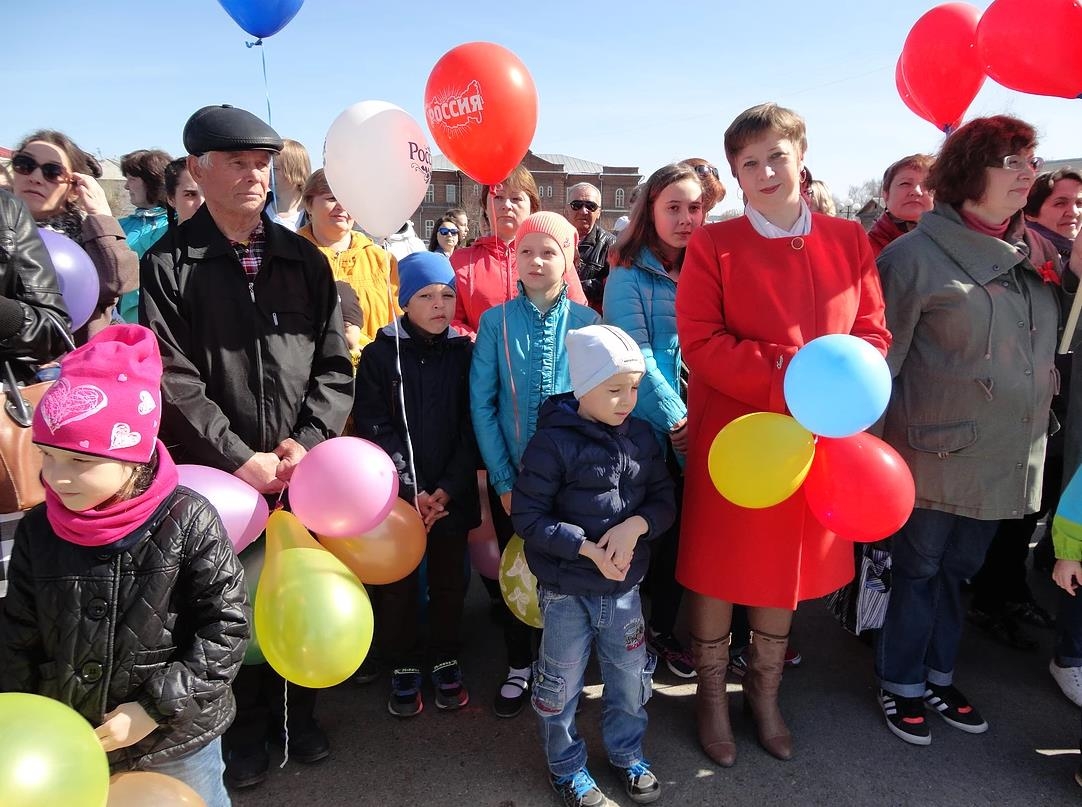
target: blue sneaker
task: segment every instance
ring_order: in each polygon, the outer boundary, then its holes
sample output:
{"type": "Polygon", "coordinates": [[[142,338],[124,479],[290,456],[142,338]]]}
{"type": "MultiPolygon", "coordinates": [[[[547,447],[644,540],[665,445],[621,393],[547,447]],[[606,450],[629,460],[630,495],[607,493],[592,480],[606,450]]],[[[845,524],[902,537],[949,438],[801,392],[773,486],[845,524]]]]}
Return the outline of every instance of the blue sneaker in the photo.
{"type": "Polygon", "coordinates": [[[398,668],[393,671],[392,678],[392,691],[388,703],[388,710],[392,715],[405,718],[415,716],[421,713],[423,709],[423,702],[421,696],[422,677],[419,668],[398,668]]]}
{"type": "Polygon", "coordinates": [[[628,795],[635,803],[644,804],[656,801],[660,795],[660,782],[650,770],[650,763],[646,760],[642,760],[629,767],[625,768],[614,768],[623,775],[625,789],[628,795]]]}
{"type": "Polygon", "coordinates": [[[557,777],[550,775],[550,781],[553,788],[561,798],[565,807],[603,807],[612,804],[600,790],[592,777],[586,768],[582,767],[576,772],[568,776],[557,777]]]}
{"type": "Polygon", "coordinates": [[[469,702],[469,693],[463,684],[461,670],[457,660],[449,660],[438,664],[432,669],[432,677],[435,688],[436,707],[441,710],[455,710],[465,707],[469,702]]]}

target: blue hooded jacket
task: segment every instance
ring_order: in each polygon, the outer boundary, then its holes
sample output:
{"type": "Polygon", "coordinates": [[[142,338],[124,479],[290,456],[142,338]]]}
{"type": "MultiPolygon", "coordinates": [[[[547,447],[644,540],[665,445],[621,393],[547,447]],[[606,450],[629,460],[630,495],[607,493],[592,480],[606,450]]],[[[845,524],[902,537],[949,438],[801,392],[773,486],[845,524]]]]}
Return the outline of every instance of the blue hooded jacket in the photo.
{"type": "Polygon", "coordinates": [[[648,424],[632,415],[617,427],[581,418],[573,392],[550,397],[542,407],[537,430],[526,449],[512,498],[512,519],[516,532],[524,539],[527,562],[540,583],[555,592],[573,595],[618,595],[626,592],[643,579],[649,563],[648,543],[669,528],[676,518],[674,484],[660,449],[648,424]],[[592,560],[578,554],[584,540],[597,542],[609,529],[638,514],[647,522],[648,530],[637,542],[629,571],[622,582],[605,578],[592,560]]]}

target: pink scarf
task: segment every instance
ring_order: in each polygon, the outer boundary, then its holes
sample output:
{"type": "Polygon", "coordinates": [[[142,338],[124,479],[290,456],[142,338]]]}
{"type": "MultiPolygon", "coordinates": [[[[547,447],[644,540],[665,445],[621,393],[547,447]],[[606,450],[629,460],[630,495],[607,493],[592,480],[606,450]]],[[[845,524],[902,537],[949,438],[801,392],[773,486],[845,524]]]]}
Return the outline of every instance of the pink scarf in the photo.
{"type": "Polygon", "coordinates": [[[179,482],[178,472],[175,464],[163,443],[158,439],[156,446],[159,459],[158,471],[148,490],[139,496],[102,507],[82,512],[74,512],[65,507],[59,498],[49,487],[45,485],[47,517],[52,528],[59,537],[73,544],[88,547],[98,547],[108,545],[129,535],[149,520],[156,510],[176,488],[179,482]]]}
{"type": "Polygon", "coordinates": [[[1000,224],[990,225],[965,210],[958,208],[959,212],[964,224],[972,230],[1002,240],[1011,222],[1010,217],[1000,224]]]}

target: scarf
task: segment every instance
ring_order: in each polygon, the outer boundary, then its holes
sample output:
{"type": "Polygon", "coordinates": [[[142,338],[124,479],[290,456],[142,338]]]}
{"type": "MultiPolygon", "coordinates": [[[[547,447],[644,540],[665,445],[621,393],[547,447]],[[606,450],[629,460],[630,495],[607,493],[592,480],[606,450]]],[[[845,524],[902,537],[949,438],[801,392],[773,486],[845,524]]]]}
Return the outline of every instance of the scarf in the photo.
{"type": "Polygon", "coordinates": [[[70,209],[64,211],[50,218],[37,223],[39,227],[52,230],[66,236],[78,244],[82,244],[83,240],[82,231],[83,217],[78,210],[70,209]]]}
{"type": "Polygon", "coordinates": [[[958,206],[957,210],[965,226],[974,231],[1003,241],[1011,221],[1011,217],[1000,224],[994,225],[990,225],[958,206]]]}
{"type": "Polygon", "coordinates": [[[1052,243],[1062,258],[1069,258],[1071,253],[1073,244],[1072,240],[1049,228],[1035,221],[1027,220],[1026,225],[1029,229],[1042,236],[1052,243]]]}
{"type": "Polygon", "coordinates": [[[801,200],[801,213],[791,229],[787,230],[777,226],[769,221],[758,211],[749,204],[745,208],[745,214],[749,222],[759,235],[769,239],[799,236],[805,236],[810,233],[812,225],[811,212],[805,201],[801,200]]]}
{"type": "Polygon", "coordinates": [[[162,441],[158,440],[156,446],[159,464],[155,477],[147,491],[136,497],[82,512],[74,512],[65,507],[59,498],[49,487],[45,486],[46,514],[52,529],[62,539],[77,545],[87,547],[101,547],[115,542],[134,532],[148,521],[165,499],[173,493],[179,482],[178,470],[162,441]]]}

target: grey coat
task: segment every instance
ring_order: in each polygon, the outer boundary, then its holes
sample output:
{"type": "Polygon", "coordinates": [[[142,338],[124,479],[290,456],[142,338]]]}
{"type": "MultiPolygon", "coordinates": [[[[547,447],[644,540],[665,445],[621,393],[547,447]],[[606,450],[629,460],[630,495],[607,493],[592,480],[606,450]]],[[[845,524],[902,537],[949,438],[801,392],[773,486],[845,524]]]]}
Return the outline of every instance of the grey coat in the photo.
{"type": "Polygon", "coordinates": [[[911,232],[891,243],[878,258],[885,300],[887,324],[895,339],[887,357],[895,382],[885,419],[884,438],[906,459],[916,482],[916,506],[986,520],[1020,517],[1039,508],[1051,397],[1059,381],[1053,364],[1059,308],[1053,286],[1044,282],[1034,267],[1045,263],[1045,242],[1027,238],[1019,215],[1003,240],[978,233],[965,226],[955,208],[938,203],[911,232]]]}

